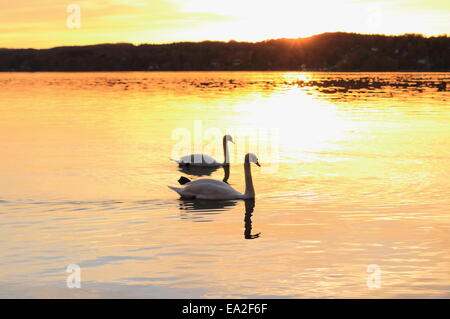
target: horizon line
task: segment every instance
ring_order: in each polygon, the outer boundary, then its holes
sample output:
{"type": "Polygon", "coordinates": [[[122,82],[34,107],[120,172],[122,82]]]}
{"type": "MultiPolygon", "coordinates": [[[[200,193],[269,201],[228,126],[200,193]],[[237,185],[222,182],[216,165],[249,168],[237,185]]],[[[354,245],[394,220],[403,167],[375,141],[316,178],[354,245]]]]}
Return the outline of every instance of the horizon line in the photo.
{"type": "Polygon", "coordinates": [[[272,38],[256,41],[249,41],[237,40],[231,39],[227,41],[221,40],[214,40],[208,39],[196,41],[184,41],[162,42],[157,43],[145,42],[140,43],[126,42],[110,42],[87,44],[81,44],[65,45],[46,47],[39,48],[23,47],[0,47],[1,50],[50,50],[59,48],[82,47],[96,46],[105,45],[109,45],[128,44],[133,46],[152,45],[168,45],[186,43],[200,43],[209,42],[228,43],[232,42],[243,43],[251,43],[255,44],[269,41],[286,40],[295,40],[311,38],[327,34],[350,34],[366,36],[380,36],[389,37],[412,36],[410,35],[419,36],[424,38],[443,37],[449,37],[450,34],[446,33],[439,34],[433,35],[426,35],[422,33],[418,33],[410,32],[412,33],[393,34],[371,33],[348,32],[344,31],[329,31],[302,37],[298,37],[294,38],[288,37],[272,38]]]}

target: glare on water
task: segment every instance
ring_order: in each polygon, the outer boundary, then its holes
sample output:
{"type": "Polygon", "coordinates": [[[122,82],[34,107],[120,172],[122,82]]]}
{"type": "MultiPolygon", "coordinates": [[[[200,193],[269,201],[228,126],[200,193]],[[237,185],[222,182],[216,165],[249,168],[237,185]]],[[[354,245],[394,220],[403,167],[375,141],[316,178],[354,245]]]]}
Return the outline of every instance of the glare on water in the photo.
{"type": "MultiPolygon", "coordinates": [[[[395,82],[400,77],[422,81],[449,81],[449,73],[365,74],[250,72],[169,72],[165,73],[0,73],[0,224],[0,297],[276,297],[450,297],[450,219],[448,209],[450,202],[450,94],[431,88],[384,88],[329,92],[318,87],[298,85],[298,81],[369,77],[395,82]],[[255,201],[182,201],[166,185],[176,186],[179,177],[200,178],[191,171],[180,171],[171,159],[197,151],[208,153],[223,162],[222,137],[231,134],[236,144],[230,144],[231,162],[229,183],[239,191],[244,191],[243,158],[248,151],[257,154],[263,167],[251,166],[257,196],[255,201]],[[81,289],[68,289],[66,267],[71,264],[79,264],[82,274],[81,289]],[[368,287],[371,265],[377,265],[381,272],[380,287],[368,287]]],[[[223,180],[224,170],[220,168],[205,173],[216,179],[223,180]]]]}

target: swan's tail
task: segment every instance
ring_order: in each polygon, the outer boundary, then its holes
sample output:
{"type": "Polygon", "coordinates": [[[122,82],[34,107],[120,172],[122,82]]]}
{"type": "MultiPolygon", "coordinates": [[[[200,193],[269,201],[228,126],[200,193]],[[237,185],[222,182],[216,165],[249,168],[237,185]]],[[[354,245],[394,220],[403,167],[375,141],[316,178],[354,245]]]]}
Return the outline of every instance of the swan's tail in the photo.
{"type": "Polygon", "coordinates": [[[182,196],[182,192],[183,188],[179,188],[170,186],[167,187],[169,188],[176,192],[181,196],[182,196]]]}
{"type": "Polygon", "coordinates": [[[177,163],[178,164],[180,164],[180,161],[176,160],[171,158],[170,160],[177,163]]]}

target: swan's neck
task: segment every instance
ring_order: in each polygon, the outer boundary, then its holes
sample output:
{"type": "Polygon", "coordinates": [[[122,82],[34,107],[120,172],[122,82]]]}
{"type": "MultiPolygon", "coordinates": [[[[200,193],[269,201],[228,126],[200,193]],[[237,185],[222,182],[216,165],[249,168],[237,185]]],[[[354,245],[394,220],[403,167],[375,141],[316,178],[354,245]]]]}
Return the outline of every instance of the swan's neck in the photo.
{"type": "Polygon", "coordinates": [[[226,138],[224,138],[223,141],[224,158],[224,163],[225,165],[230,163],[228,147],[228,144],[226,138]]]}
{"type": "Polygon", "coordinates": [[[250,163],[245,162],[247,163],[244,163],[245,177],[245,195],[244,193],[245,198],[254,198],[255,196],[255,192],[252,179],[250,164],[250,163]]]}

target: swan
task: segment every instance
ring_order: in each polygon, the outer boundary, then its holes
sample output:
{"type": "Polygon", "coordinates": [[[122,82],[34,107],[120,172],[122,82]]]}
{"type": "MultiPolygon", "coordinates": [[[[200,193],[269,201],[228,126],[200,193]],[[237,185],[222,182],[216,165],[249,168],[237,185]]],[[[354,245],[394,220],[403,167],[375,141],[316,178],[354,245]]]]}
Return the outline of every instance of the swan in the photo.
{"type": "Polygon", "coordinates": [[[180,188],[169,186],[168,187],[178,193],[183,198],[197,199],[214,200],[244,199],[250,199],[255,198],[255,192],[252,179],[250,163],[254,163],[258,166],[260,166],[258,159],[255,154],[249,153],[245,155],[244,165],[245,177],[245,193],[243,194],[237,191],[225,182],[212,179],[201,179],[186,183],[184,188],[180,188]]]}
{"type": "Polygon", "coordinates": [[[230,135],[225,135],[223,138],[224,162],[222,163],[218,162],[212,157],[208,155],[204,154],[193,154],[181,157],[179,160],[172,160],[179,164],[179,166],[205,167],[218,167],[226,165],[230,163],[229,157],[228,144],[227,142],[235,143],[230,135]]]}

